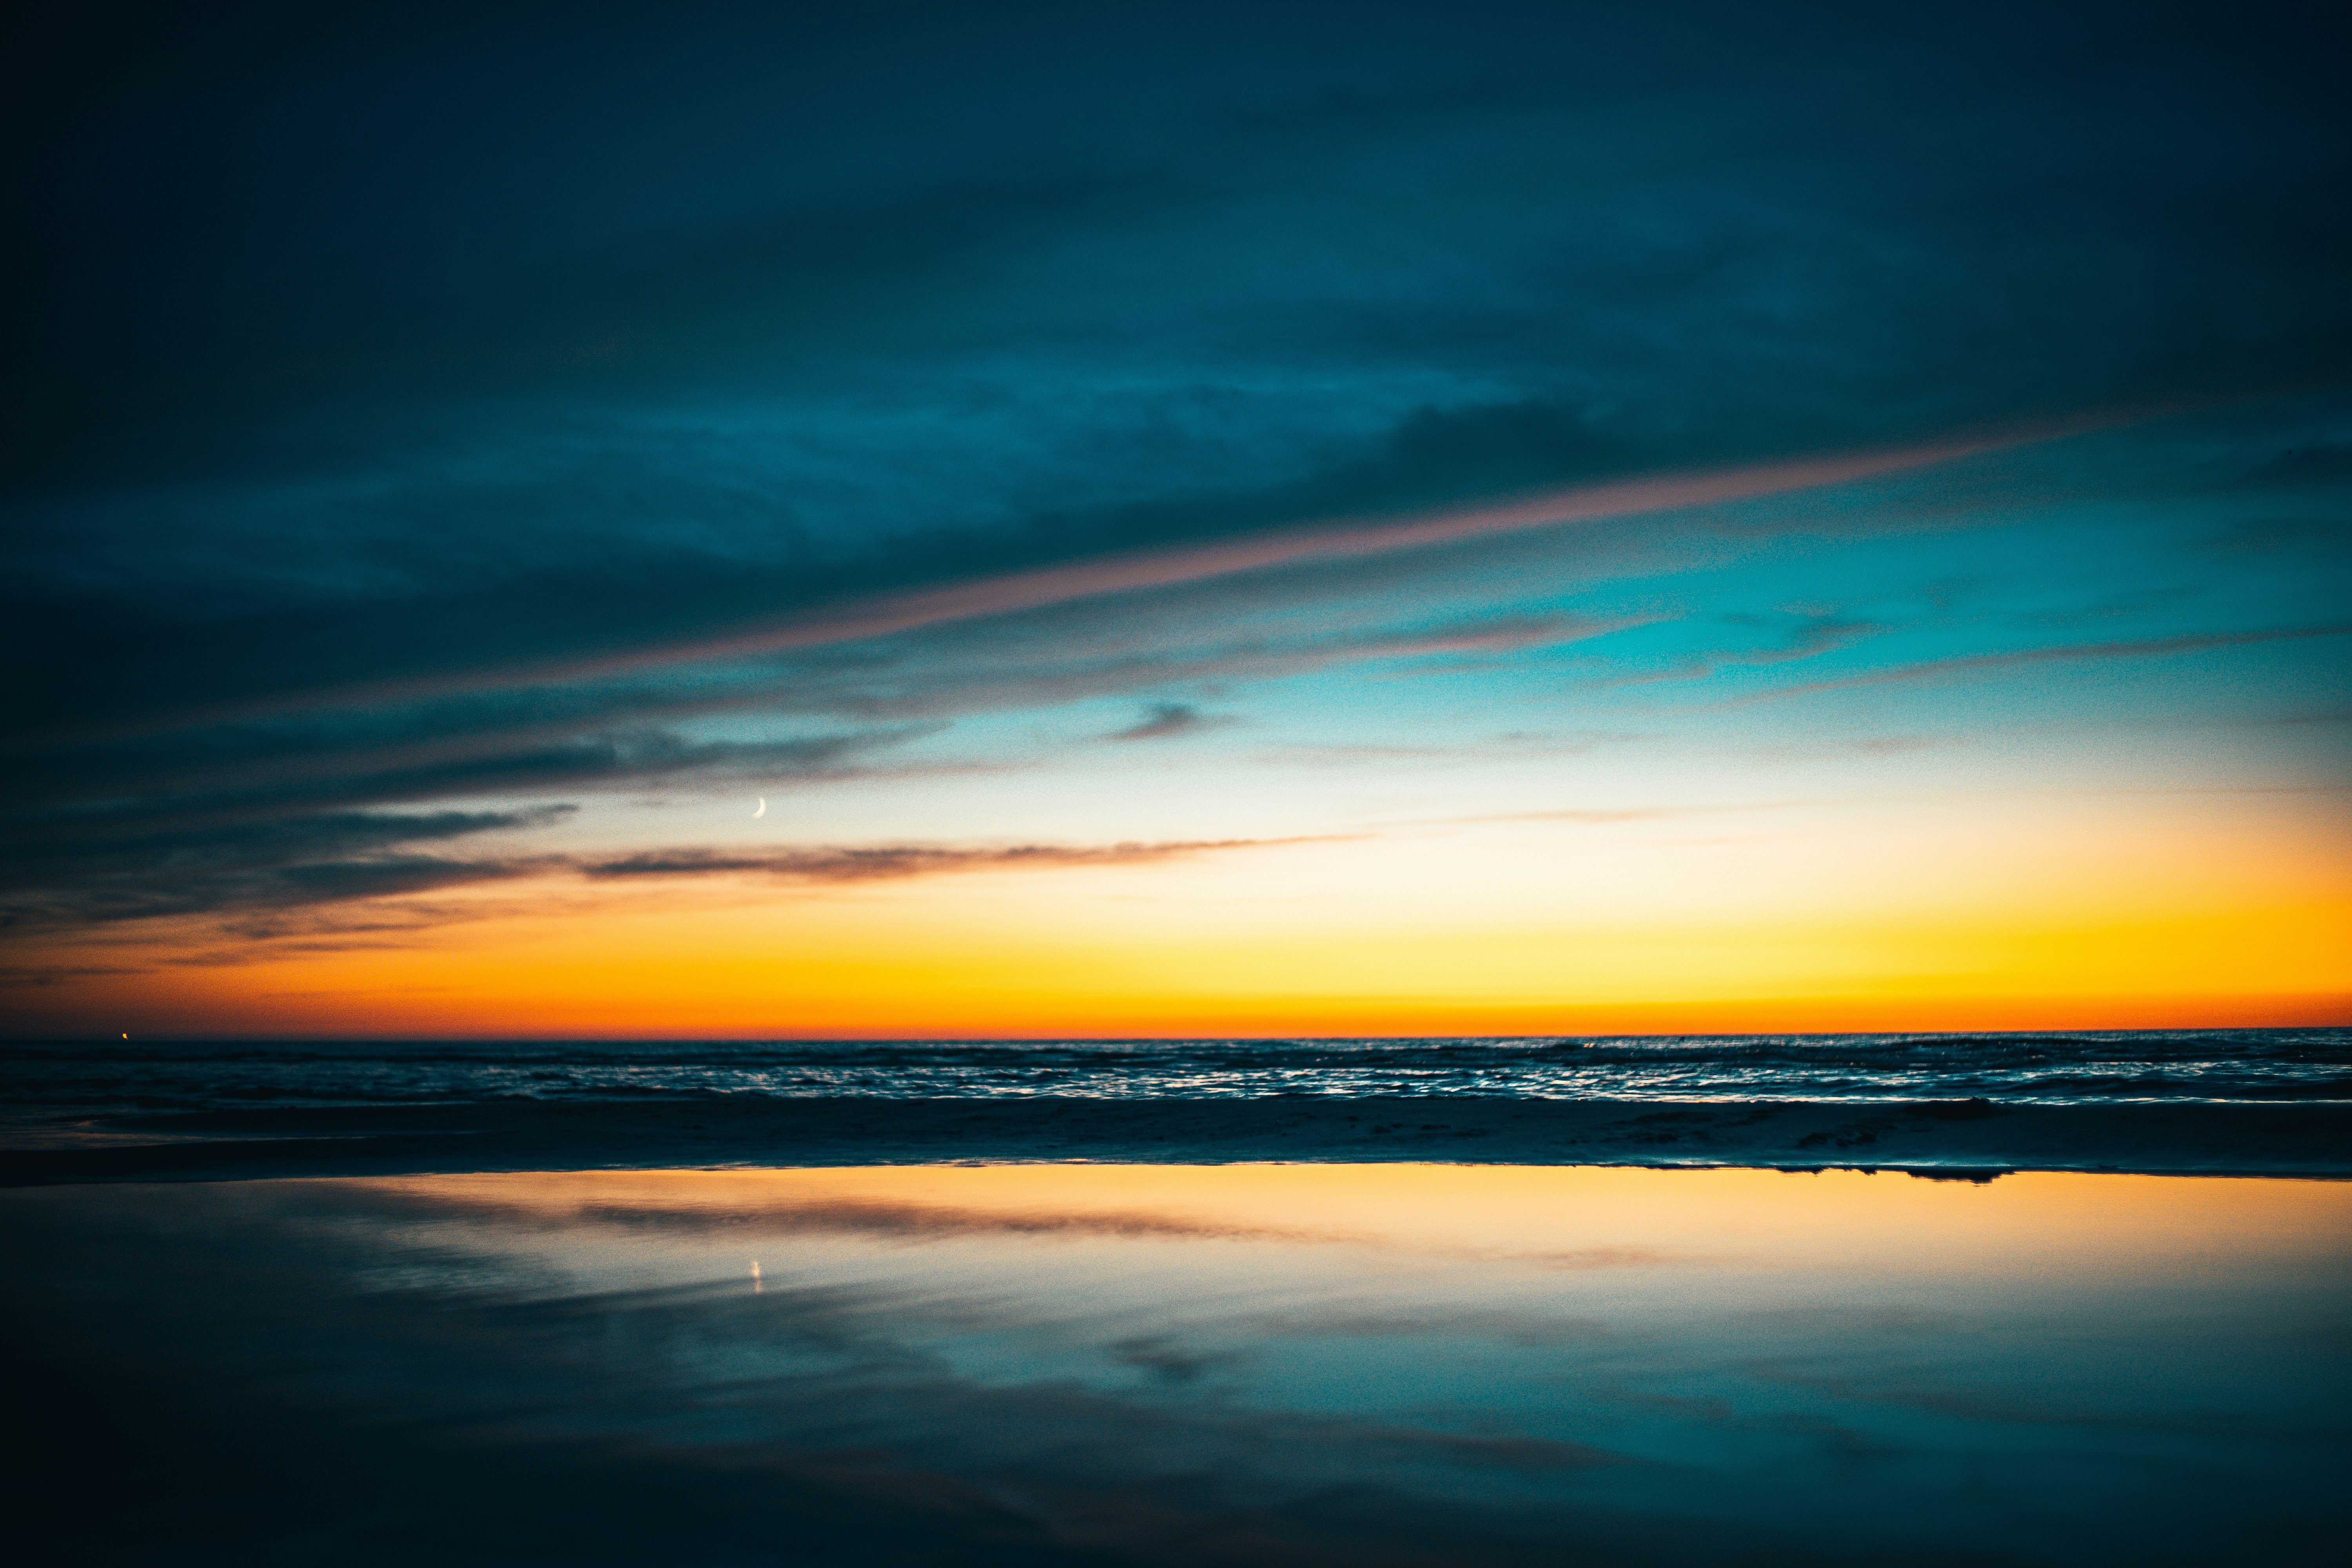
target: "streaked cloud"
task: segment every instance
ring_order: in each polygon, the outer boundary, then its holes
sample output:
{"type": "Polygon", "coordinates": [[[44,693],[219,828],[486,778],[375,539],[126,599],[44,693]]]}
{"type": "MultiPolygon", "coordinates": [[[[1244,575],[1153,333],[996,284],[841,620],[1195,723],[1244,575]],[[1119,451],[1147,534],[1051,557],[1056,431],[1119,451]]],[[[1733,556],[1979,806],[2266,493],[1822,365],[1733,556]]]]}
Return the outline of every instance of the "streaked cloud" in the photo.
{"type": "Polygon", "coordinates": [[[1944,659],[1782,688],[1736,700],[1745,702],[1766,701],[1851,689],[1957,678],[1970,674],[2029,666],[2090,660],[2154,658],[2268,643],[2352,635],[2352,624],[2230,633],[2187,634],[2174,637],[2032,648],[1944,659]]]}
{"type": "Polygon", "coordinates": [[[854,883],[982,871],[1036,870],[1142,865],[1212,853],[1332,840],[1295,838],[1119,844],[1097,847],[1033,845],[974,848],[910,846],[796,849],[749,855],[701,849],[646,852],[608,861],[583,863],[580,868],[589,878],[685,877],[750,873],[796,882],[854,883]]]}
{"type": "Polygon", "coordinates": [[[1129,727],[1111,732],[1103,739],[1115,742],[1153,741],[1199,733],[1234,722],[1231,716],[1209,714],[1189,704],[1165,702],[1152,704],[1144,718],[1129,727]]]}
{"type": "MultiPolygon", "coordinates": [[[[1570,823],[1740,809],[1769,767],[1793,797],[1903,805],[1926,842],[1956,800],[2053,788],[2294,789],[2342,775],[2352,300],[2344,289],[2346,109],[2332,57],[2273,18],[2217,29],[1997,8],[1957,32],[1931,13],[1598,12],[1474,1],[1444,12],[1193,6],[1179,28],[1124,9],[804,15],[720,2],[686,16],[567,17],[555,56],[540,24],[418,11],[391,37],[365,19],[207,26],[67,9],[27,37],[6,194],[28,239],[7,251],[13,418],[0,424],[0,656],[13,678],[0,764],[0,955],[109,1017],[111,957],[75,947],[186,922],[191,973],[248,943],[406,944],[509,899],[583,931],[622,907],[704,908],[752,883],[793,896],[971,871],[1118,865],[1189,883],[1261,843],[1347,843],[1393,822],[1570,823]],[[754,795],[774,839],[738,843],[754,795]]],[[[1439,862],[1388,883],[1391,843],[1361,843],[1337,909],[1493,909],[1508,860],[1439,862]]],[[[1559,872],[1559,897],[1606,925],[1668,888],[1694,909],[1749,874],[1658,851],[1644,863],[1559,872]]],[[[1769,886],[1878,886],[1829,841],[1769,886]]],[[[1274,901],[1255,887],[1216,906],[1241,921],[1274,901]]]]}
{"type": "Polygon", "coordinates": [[[235,835],[193,834],[177,842],[132,841],[73,855],[80,879],[69,883],[52,868],[25,868],[0,892],[7,925],[47,929],[200,915],[235,921],[235,932],[260,941],[320,931],[347,947],[352,935],[407,935],[454,920],[479,918],[479,911],[436,910],[414,896],[529,878],[601,881],[755,876],[787,884],[848,885],[987,872],[1028,872],[1146,866],[1220,853],[1344,841],[1344,837],[965,847],[929,845],[826,846],[760,850],[692,847],[646,850],[611,858],[546,852],[460,858],[415,852],[408,846],[476,834],[526,832],[558,820],[576,808],[559,805],[513,813],[444,813],[415,817],[369,815],[268,824],[235,835]],[[316,907],[377,903],[391,900],[392,918],[289,925],[280,917],[316,907]]]}

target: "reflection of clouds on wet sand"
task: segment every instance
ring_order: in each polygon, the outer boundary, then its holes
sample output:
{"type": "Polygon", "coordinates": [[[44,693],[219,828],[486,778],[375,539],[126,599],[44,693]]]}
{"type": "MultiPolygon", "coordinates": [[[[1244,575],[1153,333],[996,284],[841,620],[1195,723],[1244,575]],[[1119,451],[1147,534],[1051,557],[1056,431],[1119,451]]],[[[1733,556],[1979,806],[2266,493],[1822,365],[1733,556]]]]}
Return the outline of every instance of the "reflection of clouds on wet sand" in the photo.
{"type": "MultiPolygon", "coordinates": [[[[2329,1468],[2341,1463],[2347,1191],[2332,1184],[2050,1176],[1972,1187],[1888,1176],[1458,1168],[1058,1166],[510,1176],[41,1190],[0,1198],[0,1224],[26,1268],[8,1297],[16,1342],[56,1346],[32,1396],[66,1471],[80,1443],[140,1488],[308,1489],[257,1531],[286,1550],[308,1509],[389,1510],[401,1491],[467,1468],[454,1557],[707,1561],[787,1550],[786,1562],[1354,1562],[1696,1560],[1755,1549],[1769,1558],[2194,1557],[2235,1530],[2316,1528],[2329,1468]],[[536,1487],[565,1497],[542,1546],[497,1545],[536,1487]],[[136,1381],[157,1421],[126,1442],[108,1383],[136,1381]],[[221,1444],[172,1443],[173,1411],[231,1433],[221,1444]]],[[[50,1502],[50,1539],[89,1544],[63,1500],[50,1502]]]]}

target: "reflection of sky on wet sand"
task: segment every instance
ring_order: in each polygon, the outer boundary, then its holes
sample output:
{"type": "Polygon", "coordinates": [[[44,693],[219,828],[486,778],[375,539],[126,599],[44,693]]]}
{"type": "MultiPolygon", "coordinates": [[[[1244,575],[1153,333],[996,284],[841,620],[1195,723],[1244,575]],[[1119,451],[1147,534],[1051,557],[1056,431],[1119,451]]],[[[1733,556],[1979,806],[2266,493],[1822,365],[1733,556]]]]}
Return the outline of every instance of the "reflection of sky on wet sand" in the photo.
{"type": "MultiPolygon", "coordinates": [[[[596,1549],[625,1560],[1276,1562],[1547,1560],[1567,1545],[1639,1561],[1710,1558],[1752,1547],[1772,1559],[2201,1560],[2264,1542],[2285,1561],[2316,1541],[2347,1447],[2345,1286],[2352,1282],[2352,1186],[2335,1184],[2017,1173],[1987,1184],[1862,1174],[1386,1165],[1181,1167],[1030,1165],[724,1173],[604,1173],[20,1191],[0,1204],[38,1333],[94,1365],[143,1364],[281,1433],[396,1447],[328,1486],[361,1494],[459,1450],[478,1474],[598,1474],[596,1549]]],[[[467,1513],[438,1548],[460,1557],[504,1527],[467,1513]]]]}

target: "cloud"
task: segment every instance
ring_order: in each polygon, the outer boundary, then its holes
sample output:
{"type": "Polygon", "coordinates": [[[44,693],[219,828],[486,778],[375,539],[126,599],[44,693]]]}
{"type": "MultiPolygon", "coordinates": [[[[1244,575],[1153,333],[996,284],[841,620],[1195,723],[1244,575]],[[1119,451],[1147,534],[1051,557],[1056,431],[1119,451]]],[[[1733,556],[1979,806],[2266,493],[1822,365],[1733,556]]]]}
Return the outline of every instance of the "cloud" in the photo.
{"type": "Polygon", "coordinates": [[[2033,649],[1941,659],[1853,676],[1792,686],[1728,700],[1717,706],[1735,707],[1830,691],[1943,679],[1963,674],[2051,663],[2112,658],[2153,658],[2177,653],[2352,634],[2352,624],[2236,633],[2193,634],[2173,637],[2033,649]]]}
{"type": "Polygon", "coordinates": [[[1193,734],[1232,724],[1234,721],[1230,716],[1203,714],[1200,710],[1188,704],[1163,702],[1151,704],[1145,718],[1130,727],[1107,734],[1103,739],[1114,742],[1130,742],[1165,739],[1193,734]]]}
{"type": "MultiPolygon", "coordinates": [[[[210,909],[499,879],[528,858],[460,854],[428,837],[310,851],[239,836],[425,806],[1023,764],[919,743],[961,716],[1098,700],[1149,705],[1126,741],[1201,734],[1216,707],[1279,711],[1218,689],[1380,664],[1396,679],[1537,666],[1552,645],[1770,598],[1687,582],[1602,607],[1593,584],[1885,531],[1977,529],[2009,507],[2154,494],[2316,516],[2346,470],[2341,392],[2352,307],[2337,279],[2352,216],[2309,195],[2344,184],[2343,97],[2315,52],[2266,30],[2135,26],[2127,51],[2082,18],[1951,30],[1893,12],[1866,29],[1474,8],[1443,25],[1271,5],[1204,12],[1174,34],[1127,13],[867,16],[581,21],[552,64],[532,23],[421,13],[391,46],[373,22],[44,24],[7,110],[26,150],[5,187],[32,242],[0,256],[15,310],[0,501],[0,659],[16,677],[0,751],[0,861],[33,909],[210,909]],[[2038,448],[2042,438],[2298,386],[2304,394],[2210,416],[2195,442],[2038,448]]],[[[1675,652],[1681,675],[1823,656],[1901,618],[1864,608],[1768,618],[1755,647],[1675,652]]],[[[2331,547],[2325,525],[2250,523],[2204,557],[2219,570],[2331,547]]],[[[1789,688],[1776,697],[2094,654],[2029,650],[1789,688]]]]}
{"type": "Polygon", "coordinates": [[[1889,629],[1880,623],[1830,614],[1803,615],[1782,649],[1758,650],[1746,656],[1747,663],[1769,663],[1811,658],[1889,629]]]}
{"type": "MultiPolygon", "coordinates": [[[[19,926],[239,910],[260,910],[466,887],[562,868],[545,855],[462,857],[400,852],[442,837],[547,827],[561,810],[422,814],[387,809],[439,796],[544,796],[559,792],[802,784],[976,765],[968,762],[886,763],[886,753],[942,731],[941,714],[1055,703],[1180,682],[1277,678],[1367,660],[1401,661],[1530,648],[1604,633],[1625,622],[1559,612],[1456,618],[1424,626],[1348,627],[1258,637],[1217,628],[1205,647],[1188,616],[1148,626],[1091,612],[991,637],[968,628],[719,671],[677,689],[636,683],[463,696],[19,753],[0,816],[0,846],[10,852],[0,887],[19,926]],[[884,723],[769,741],[689,738],[648,719],[723,716],[757,709],[857,714],[884,723]]],[[[898,849],[814,854],[762,867],[776,876],[839,880],[981,863],[971,853],[898,849]]],[[[654,851],[595,867],[597,879],[714,869],[725,855],[654,851]]],[[[1201,732],[1227,721],[1186,703],[1163,703],[1124,733],[1130,741],[1201,732]]],[[[999,864],[1177,854],[1178,849],[1137,845],[1075,856],[1044,848],[989,852],[999,864]]]]}
{"type": "Polygon", "coordinates": [[[1568,822],[1591,826],[1612,826],[1630,822],[1675,819],[1692,816],[1764,811],[1797,810],[1846,803],[1818,800],[1796,799],[1680,806],[1567,808],[1446,817],[1420,818],[1396,822],[1387,826],[1455,826],[1527,822],[1568,822]]]}
{"type": "Polygon", "coordinates": [[[795,647],[862,640],[934,624],[1034,609],[1078,599],[1198,582],[1277,566],[1406,551],[1572,523],[1661,512],[1826,487],[1951,460],[2056,433],[2046,426],[2022,436],[1953,438],[1924,445],[1842,454],[1721,470],[1639,477],[1543,492],[1491,504],[1448,508],[1400,518],[1313,520],[1255,531],[1245,537],[1087,560],[903,595],[698,642],[675,643],[625,660],[576,667],[572,674],[596,674],[617,664],[739,657],[795,647]]]}
{"type": "Polygon", "coordinates": [[[1460,763],[1481,760],[1582,757],[1604,746],[1633,744],[1657,739],[1654,734],[1625,731],[1590,731],[1566,732],[1515,731],[1464,743],[1419,745],[1367,743],[1328,743],[1282,747],[1263,753],[1266,760],[1286,764],[1322,767],[1344,767],[1368,763],[1460,763]]]}
{"type": "MultiPolygon", "coordinates": [[[[118,844],[61,858],[71,878],[59,866],[11,868],[11,882],[0,885],[0,928],[21,937],[67,928],[175,917],[207,916],[224,936],[244,943],[310,939],[318,952],[397,945],[422,930],[484,915],[480,908],[420,903],[415,896],[521,879],[580,878],[591,882],[752,875],[811,886],[840,886],[965,874],[1143,866],[1207,855],[1337,841],[1332,836],[1121,843],[1094,846],[1034,844],[974,847],[910,845],[824,847],[749,852],[691,846],[604,858],[551,853],[457,857],[406,852],[411,842],[547,826],[575,808],[566,805],[511,813],[445,814],[421,818],[373,816],[259,825],[236,833],[118,844]],[[318,914],[337,906],[362,906],[373,911],[358,918],[318,914]]],[[[247,956],[231,948],[205,950],[190,963],[244,963],[247,956]]],[[[63,973],[36,964],[26,973],[63,973]]]]}
{"type": "Polygon", "coordinates": [[[1966,742],[1950,736],[1898,734],[1852,738],[1814,737],[1743,748],[1745,753],[1768,762],[1801,763],[1853,758],[1890,758],[1958,748],[1966,742]]]}
{"type": "MultiPolygon", "coordinates": [[[[839,778],[871,765],[860,760],[930,730],[929,726],[762,742],[693,742],[653,729],[564,740],[460,731],[437,738],[363,730],[357,737],[261,735],[243,755],[236,737],[215,735],[193,757],[145,759],[142,748],[78,759],[46,780],[19,775],[15,810],[0,813],[0,846],[8,859],[0,890],[57,886],[87,902],[93,883],[195,883],[317,859],[331,863],[394,846],[498,830],[525,831],[547,826],[576,808],[541,805],[510,811],[404,814],[360,809],[451,795],[542,795],[585,786],[604,789],[839,778]],[[75,798],[107,774],[141,780],[134,791],[114,784],[95,802],[75,798]]],[[[412,873],[423,880],[444,874],[420,863],[412,873]]]]}
{"type": "Polygon", "coordinates": [[[2352,521],[2294,516],[2274,516],[2242,521],[2208,542],[2208,548],[2219,553],[2252,553],[2299,550],[2318,556],[2337,555],[2352,550],[2352,521]]]}
{"type": "Polygon", "coordinates": [[[0,964],[0,989],[26,989],[57,986],[89,978],[109,978],[139,973],[140,970],[133,966],[60,963],[48,964],[0,964]]]}
{"type": "Polygon", "coordinates": [[[609,860],[582,863],[583,873],[593,879],[761,874],[790,881],[844,884],[995,870],[1057,869],[1150,864],[1212,853],[1337,841],[1328,837],[1126,843],[1097,847],[1035,845],[976,848],[911,846],[809,848],[751,854],[697,848],[645,852],[609,860]]]}
{"type": "Polygon", "coordinates": [[[2251,717],[2239,721],[2250,724],[2285,726],[2332,725],[2352,722],[2352,706],[2296,710],[2275,715],[2251,717]]]}
{"type": "Polygon", "coordinates": [[[104,837],[26,838],[16,845],[0,879],[0,921],[18,928],[94,923],[236,910],[271,910],[419,893],[520,877],[548,863],[544,858],[456,858],[415,853],[410,847],[494,833],[517,833],[543,828],[572,814],[571,805],[547,805],[505,812],[341,813],[104,837]]]}
{"type": "MultiPolygon", "coordinates": [[[[1513,652],[1592,638],[1643,623],[1645,616],[1555,613],[1463,617],[1428,625],[1351,626],[1303,634],[1249,634],[1222,623],[1216,605],[1186,601],[1170,606],[1158,623],[1139,629],[1132,603],[1108,628],[1075,611],[1016,630],[998,625],[952,628],[871,646],[856,660],[782,666],[794,671],[784,701],[805,710],[882,721],[1045,706],[1175,686],[1277,679],[1358,664],[1513,652]]],[[[1296,600],[1312,603],[1316,590],[1300,587],[1296,600]]]]}
{"type": "Polygon", "coordinates": [[[1359,662],[1507,652],[1600,636],[1634,621],[1559,612],[1457,618],[1429,626],[1354,627],[1256,637],[1194,618],[1210,611],[1186,603],[1152,624],[1080,612],[1013,627],[957,627],[845,649],[717,668],[672,687],[632,681],[462,696],[204,727],[191,732],[102,740],[58,748],[21,747],[1,794],[0,846],[86,844],[327,810],[406,804],[443,796],[543,795],[566,791],[824,781],[972,763],[887,763],[886,753],[940,732],[951,715],[1056,704],[1187,683],[1279,679],[1359,662]],[[662,723],[746,714],[863,720],[869,727],[770,741],[689,740],[662,723]]]}
{"type": "Polygon", "coordinates": [[[2352,444],[2322,444],[2292,448],[2249,468],[2235,479],[2231,488],[2261,490],[2339,488],[2352,483],[2352,444]]]}
{"type": "Polygon", "coordinates": [[[1681,657],[1670,668],[1630,672],[1606,678],[1600,685],[1633,686],[1710,679],[1724,668],[1771,666],[1816,657],[1895,628],[1881,623],[1832,613],[1800,613],[1791,625],[1753,614],[1733,614],[1718,617],[1725,624],[1783,629],[1785,638],[1775,646],[1730,649],[1717,648],[1681,657]]]}
{"type": "Polygon", "coordinates": [[[1332,495],[1274,493],[1212,507],[1186,504],[1182,520],[1116,515],[1046,521],[1003,542],[944,535],[891,540],[877,560],[794,549],[779,561],[623,550],[598,570],[549,568],[396,598],[317,591],[265,613],[186,623],[176,594],[131,608],[114,596],[63,587],[18,596],[8,622],[24,650],[47,649],[56,678],[32,693],[18,725],[20,742],[108,732],[133,734],[387,702],[417,704],[447,695],[609,682],[804,649],[858,643],[915,630],[1282,567],[1335,563],[1829,485],[1937,462],[2001,442],[1965,437],[1941,443],[1715,470],[1668,471],[1398,513],[1391,487],[1340,485],[1332,495]],[[1063,541],[1051,563],[1022,565],[1038,537],[1063,541]],[[92,643],[86,628],[102,621],[110,635],[92,643]],[[895,587],[911,571],[934,582],[895,587]]]}

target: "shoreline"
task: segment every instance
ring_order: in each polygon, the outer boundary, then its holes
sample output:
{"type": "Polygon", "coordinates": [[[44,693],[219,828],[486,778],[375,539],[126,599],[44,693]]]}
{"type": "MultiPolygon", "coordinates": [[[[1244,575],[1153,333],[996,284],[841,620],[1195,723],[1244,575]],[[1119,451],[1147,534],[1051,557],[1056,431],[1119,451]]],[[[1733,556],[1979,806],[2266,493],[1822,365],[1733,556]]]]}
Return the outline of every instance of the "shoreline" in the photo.
{"type": "Polygon", "coordinates": [[[2220,1176],[2352,1178],[2352,1104],[2028,1105],[1978,1100],[1657,1102],[1406,1097],[1122,1100],[1039,1098],[1011,1100],[765,1100],[754,1101],[550,1102],[217,1112],[119,1119],[90,1130],[102,1144],[0,1149],[0,1186],[554,1170],[835,1166],[982,1162],[1452,1163],[1885,1170],[1976,1181],[2023,1170],[2220,1176]]]}

